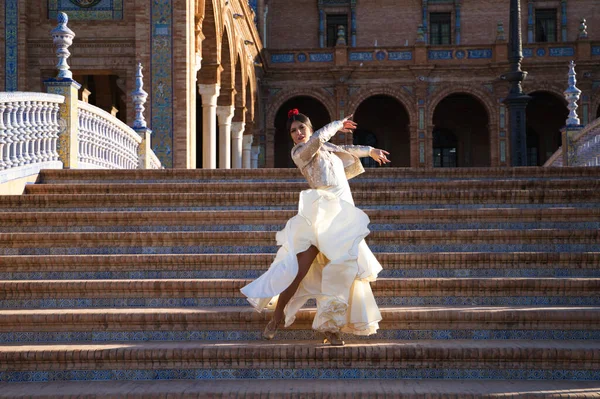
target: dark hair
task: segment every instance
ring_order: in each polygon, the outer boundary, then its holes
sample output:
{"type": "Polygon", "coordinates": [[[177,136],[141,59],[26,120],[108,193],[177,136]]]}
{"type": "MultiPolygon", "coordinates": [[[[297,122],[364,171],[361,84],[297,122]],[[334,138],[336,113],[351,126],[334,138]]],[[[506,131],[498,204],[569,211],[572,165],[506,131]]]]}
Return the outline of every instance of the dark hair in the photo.
{"type": "Polygon", "coordinates": [[[286,129],[289,135],[290,132],[291,134],[291,126],[294,121],[298,121],[305,124],[307,126],[312,130],[314,130],[312,124],[310,120],[306,115],[299,113],[298,114],[294,114],[287,120],[286,129]]]}

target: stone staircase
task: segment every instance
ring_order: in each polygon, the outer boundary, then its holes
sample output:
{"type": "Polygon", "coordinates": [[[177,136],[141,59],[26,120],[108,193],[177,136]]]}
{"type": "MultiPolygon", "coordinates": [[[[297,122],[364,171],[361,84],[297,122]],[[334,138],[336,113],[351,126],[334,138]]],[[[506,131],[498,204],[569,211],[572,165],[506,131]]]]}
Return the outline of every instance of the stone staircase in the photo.
{"type": "Polygon", "coordinates": [[[346,347],[327,347],[311,329],[314,303],[302,310],[292,328],[280,330],[274,342],[261,341],[261,332],[271,315],[255,313],[238,289],[267,269],[276,250],[275,234],[296,211],[298,192],[307,187],[299,173],[293,169],[108,171],[59,170],[41,172],[39,184],[27,186],[23,196],[0,196],[0,398],[95,397],[161,398],[172,397],[298,398],[335,397],[479,398],[484,397],[600,397],[600,168],[439,169],[431,170],[382,168],[370,171],[351,181],[355,201],[371,218],[369,245],[385,268],[372,286],[383,315],[379,334],[366,338],[346,337],[346,347]]]}

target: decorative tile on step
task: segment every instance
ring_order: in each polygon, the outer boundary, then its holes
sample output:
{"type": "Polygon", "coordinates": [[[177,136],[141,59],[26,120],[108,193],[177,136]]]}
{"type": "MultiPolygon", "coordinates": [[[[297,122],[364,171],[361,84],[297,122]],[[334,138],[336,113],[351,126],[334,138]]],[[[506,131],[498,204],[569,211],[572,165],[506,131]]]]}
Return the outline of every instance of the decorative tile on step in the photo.
{"type": "Polygon", "coordinates": [[[479,368],[475,369],[447,368],[432,369],[406,368],[385,369],[361,368],[334,369],[326,368],[282,368],[278,369],[258,368],[241,368],[239,369],[132,369],[42,371],[0,371],[0,382],[14,383],[19,382],[78,381],[121,381],[128,380],[132,381],[153,380],[213,380],[258,379],[266,380],[277,379],[414,379],[442,379],[509,380],[574,380],[578,381],[595,380],[600,380],[600,370],[496,369],[479,368]]]}
{"type": "MultiPolygon", "coordinates": [[[[93,248],[77,247],[25,248],[0,248],[0,255],[78,255],[82,254],[97,255],[140,254],[242,254],[275,253],[279,247],[273,246],[257,246],[253,245],[243,246],[207,246],[197,245],[195,246],[155,246],[133,247],[97,247],[93,248]]],[[[558,252],[562,253],[577,252],[596,252],[600,250],[600,244],[545,243],[539,244],[445,244],[423,245],[405,244],[383,245],[379,244],[369,245],[372,252],[407,253],[456,252],[489,252],[498,253],[521,252],[558,252]]]]}
{"type": "MultiPolygon", "coordinates": [[[[206,330],[158,331],[108,331],[34,332],[0,332],[0,344],[7,344],[74,343],[79,342],[115,342],[182,341],[262,341],[262,330],[206,330]]],[[[600,330],[524,330],[520,329],[502,330],[481,330],[477,329],[451,330],[390,330],[380,329],[377,334],[370,336],[356,336],[348,334],[342,334],[345,342],[367,341],[371,339],[400,340],[458,340],[462,339],[487,340],[600,340],[600,330]]],[[[312,330],[303,330],[281,329],[277,333],[275,341],[284,340],[305,340],[319,342],[323,339],[321,334],[312,330]]]]}
{"type": "MultiPolygon", "coordinates": [[[[202,307],[209,306],[218,307],[241,306],[250,307],[249,303],[243,298],[203,298],[191,297],[189,298],[107,298],[45,299],[18,299],[0,300],[0,309],[65,309],[74,308],[78,309],[87,308],[127,308],[131,307],[158,308],[202,307]]],[[[377,304],[381,306],[516,306],[595,306],[600,305],[600,296],[595,296],[445,296],[413,296],[409,297],[395,296],[383,297],[376,297],[377,304]]],[[[304,306],[311,307],[315,306],[314,301],[310,300],[304,306]]]]}
{"type": "MultiPolygon", "coordinates": [[[[117,279],[255,279],[267,270],[263,270],[174,270],[102,271],[94,272],[90,271],[22,272],[0,272],[0,280],[86,280],[117,279]]],[[[513,277],[532,278],[536,277],[575,278],[600,278],[600,268],[513,268],[505,268],[501,269],[493,268],[437,269],[395,269],[387,268],[384,264],[384,269],[379,273],[378,278],[443,278],[470,277],[475,278],[488,277],[513,277]]]]}

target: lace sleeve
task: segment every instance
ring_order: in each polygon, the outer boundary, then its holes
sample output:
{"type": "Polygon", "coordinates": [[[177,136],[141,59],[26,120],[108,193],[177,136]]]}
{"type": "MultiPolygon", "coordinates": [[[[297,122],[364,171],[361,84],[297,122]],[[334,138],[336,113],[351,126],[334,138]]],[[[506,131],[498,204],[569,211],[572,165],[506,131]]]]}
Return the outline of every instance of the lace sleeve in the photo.
{"type": "Polygon", "coordinates": [[[340,147],[346,151],[360,158],[367,157],[371,156],[370,155],[370,151],[373,147],[369,146],[353,145],[341,145],[340,147]]]}

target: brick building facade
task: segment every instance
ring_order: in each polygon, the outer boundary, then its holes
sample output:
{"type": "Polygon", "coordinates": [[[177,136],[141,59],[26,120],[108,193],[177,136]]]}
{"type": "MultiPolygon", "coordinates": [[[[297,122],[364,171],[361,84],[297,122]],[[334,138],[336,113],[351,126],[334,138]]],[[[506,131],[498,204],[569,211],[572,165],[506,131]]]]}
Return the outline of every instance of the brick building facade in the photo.
{"type": "MultiPolygon", "coordinates": [[[[390,149],[392,166],[419,167],[444,166],[510,166],[508,112],[502,101],[508,92],[508,84],[501,78],[508,70],[508,38],[509,2],[486,0],[372,0],[300,0],[289,2],[265,0],[258,3],[259,26],[269,58],[269,67],[263,85],[267,128],[260,140],[265,145],[265,166],[290,166],[286,152],[290,145],[283,128],[284,115],[288,108],[297,106],[308,114],[316,116],[316,125],[353,113],[360,127],[353,136],[338,135],[339,142],[369,144],[390,149]]],[[[568,114],[563,93],[567,86],[568,63],[573,58],[577,64],[578,86],[583,92],[579,112],[584,124],[600,114],[600,33],[596,28],[600,15],[600,3],[592,0],[523,0],[521,4],[524,57],[523,69],[529,73],[522,89],[533,97],[527,109],[528,158],[531,165],[542,165],[560,145],[560,132],[568,114]],[[587,18],[587,30],[582,24],[581,18],[587,18]]]]}
{"type": "MultiPolygon", "coordinates": [[[[43,81],[54,75],[56,59],[48,32],[56,25],[56,14],[62,10],[70,16],[69,26],[77,33],[69,60],[75,79],[89,91],[89,101],[107,110],[117,111],[117,116],[131,125],[133,113],[128,95],[133,89],[136,62],[145,66],[145,87],[150,94],[145,114],[153,133],[153,148],[166,167],[242,167],[231,155],[229,146],[259,153],[258,166],[292,167],[288,151],[292,142],[283,128],[288,109],[295,107],[308,114],[316,127],[354,112],[359,128],[353,135],[336,135],[334,142],[369,144],[388,149],[392,154],[392,166],[420,167],[443,166],[510,166],[508,111],[502,102],[509,88],[501,76],[508,71],[508,2],[487,0],[311,0],[173,0],[5,0],[0,3],[0,59],[0,90],[43,91],[43,81]]],[[[568,113],[562,93],[566,87],[569,60],[577,62],[578,86],[583,92],[578,110],[584,124],[600,115],[600,32],[597,28],[600,17],[600,3],[594,0],[522,0],[523,68],[529,75],[522,88],[533,97],[527,109],[528,155],[531,164],[541,165],[560,145],[560,131],[568,113]]]]}

